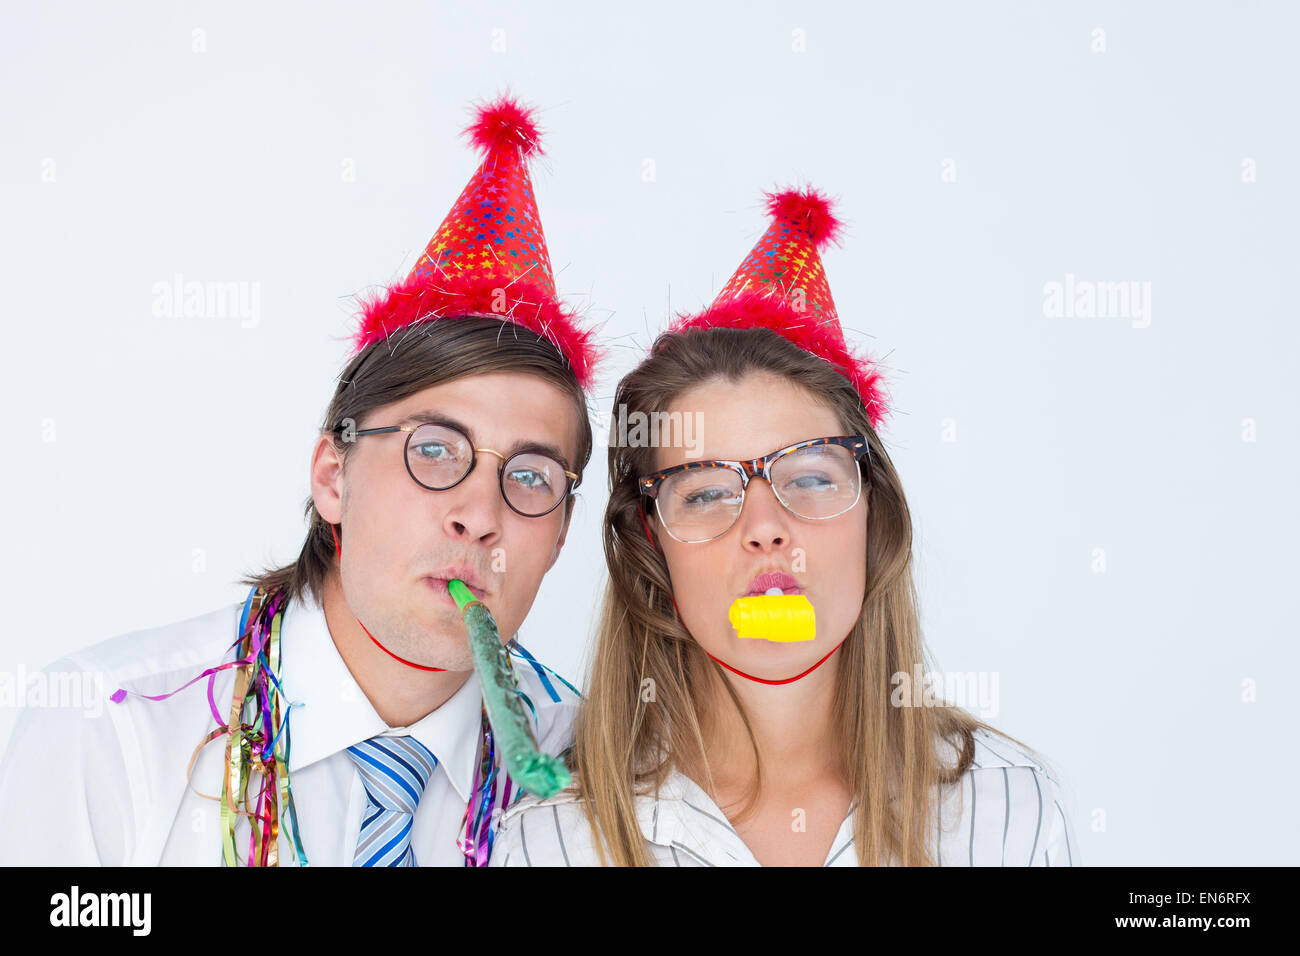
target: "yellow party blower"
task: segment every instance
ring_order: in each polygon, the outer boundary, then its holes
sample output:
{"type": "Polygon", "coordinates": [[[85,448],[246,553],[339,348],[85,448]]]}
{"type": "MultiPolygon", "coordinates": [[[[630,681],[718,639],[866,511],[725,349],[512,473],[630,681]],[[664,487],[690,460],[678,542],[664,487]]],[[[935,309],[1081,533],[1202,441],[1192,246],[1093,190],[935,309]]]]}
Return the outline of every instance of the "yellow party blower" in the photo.
{"type": "Polygon", "coordinates": [[[815,636],[815,610],[806,595],[760,595],[738,598],[732,604],[729,611],[729,620],[740,638],[751,638],[783,642],[806,641],[813,640],[815,636]]]}

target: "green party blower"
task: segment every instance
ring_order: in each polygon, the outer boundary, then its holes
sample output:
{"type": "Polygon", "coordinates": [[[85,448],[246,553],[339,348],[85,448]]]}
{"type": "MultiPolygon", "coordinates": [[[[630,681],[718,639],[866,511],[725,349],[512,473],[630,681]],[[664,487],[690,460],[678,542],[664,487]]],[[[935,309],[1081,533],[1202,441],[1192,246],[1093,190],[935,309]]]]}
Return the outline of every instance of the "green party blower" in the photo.
{"type": "Polygon", "coordinates": [[[449,592],[463,613],[476,672],[481,686],[487,715],[505,764],[507,774],[521,787],[541,798],[550,797],[564,789],[570,782],[569,770],[560,759],[540,752],[517,687],[508,652],[501,642],[497,625],[488,608],[476,599],[466,585],[457,578],[448,581],[449,592]]]}

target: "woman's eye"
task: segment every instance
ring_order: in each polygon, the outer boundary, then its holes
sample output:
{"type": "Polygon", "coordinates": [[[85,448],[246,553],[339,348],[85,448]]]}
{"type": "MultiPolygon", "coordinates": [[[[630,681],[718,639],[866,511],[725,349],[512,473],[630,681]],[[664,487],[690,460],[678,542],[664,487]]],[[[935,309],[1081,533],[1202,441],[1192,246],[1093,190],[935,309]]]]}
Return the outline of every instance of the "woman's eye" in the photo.
{"type": "Polygon", "coordinates": [[[835,486],[835,482],[827,475],[823,473],[806,473],[795,477],[787,483],[786,487],[796,490],[809,490],[822,489],[835,486]]]}
{"type": "Polygon", "coordinates": [[[730,498],[732,494],[729,489],[719,487],[698,490],[687,495],[684,500],[686,504],[691,505],[710,504],[730,498]]]}

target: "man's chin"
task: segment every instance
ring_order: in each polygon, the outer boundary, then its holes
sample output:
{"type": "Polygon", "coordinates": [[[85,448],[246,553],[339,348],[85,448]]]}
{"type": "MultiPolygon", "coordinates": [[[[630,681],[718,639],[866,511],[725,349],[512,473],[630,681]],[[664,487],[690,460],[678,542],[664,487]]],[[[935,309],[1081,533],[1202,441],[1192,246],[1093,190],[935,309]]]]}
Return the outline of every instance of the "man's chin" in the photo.
{"type": "Polygon", "coordinates": [[[395,646],[388,647],[392,652],[412,664],[449,671],[465,671],[473,669],[473,661],[462,626],[457,618],[447,623],[437,619],[430,621],[425,619],[408,626],[400,641],[401,649],[395,646]]]}
{"type": "Polygon", "coordinates": [[[410,647],[411,656],[407,656],[407,660],[425,667],[434,667],[448,671],[467,671],[473,669],[473,660],[468,648],[463,641],[458,646],[444,636],[415,641],[414,646],[410,647]]]}
{"type": "Polygon", "coordinates": [[[452,653],[442,654],[432,654],[416,650],[404,655],[399,651],[394,651],[405,663],[433,671],[458,672],[473,671],[473,660],[452,653]]]}

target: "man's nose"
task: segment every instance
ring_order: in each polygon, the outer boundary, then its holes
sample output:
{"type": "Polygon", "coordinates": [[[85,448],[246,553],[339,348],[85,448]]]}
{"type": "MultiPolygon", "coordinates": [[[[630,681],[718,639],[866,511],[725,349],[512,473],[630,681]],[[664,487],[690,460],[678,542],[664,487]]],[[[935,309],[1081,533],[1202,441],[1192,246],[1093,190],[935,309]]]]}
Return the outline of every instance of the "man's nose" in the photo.
{"type": "Polygon", "coordinates": [[[446,493],[454,496],[444,518],[448,533],[457,538],[468,537],[476,541],[487,541],[500,532],[502,499],[499,483],[498,454],[489,450],[475,449],[477,457],[471,473],[459,484],[446,493]],[[488,454],[477,454],[485,450],[488,454]]]}

